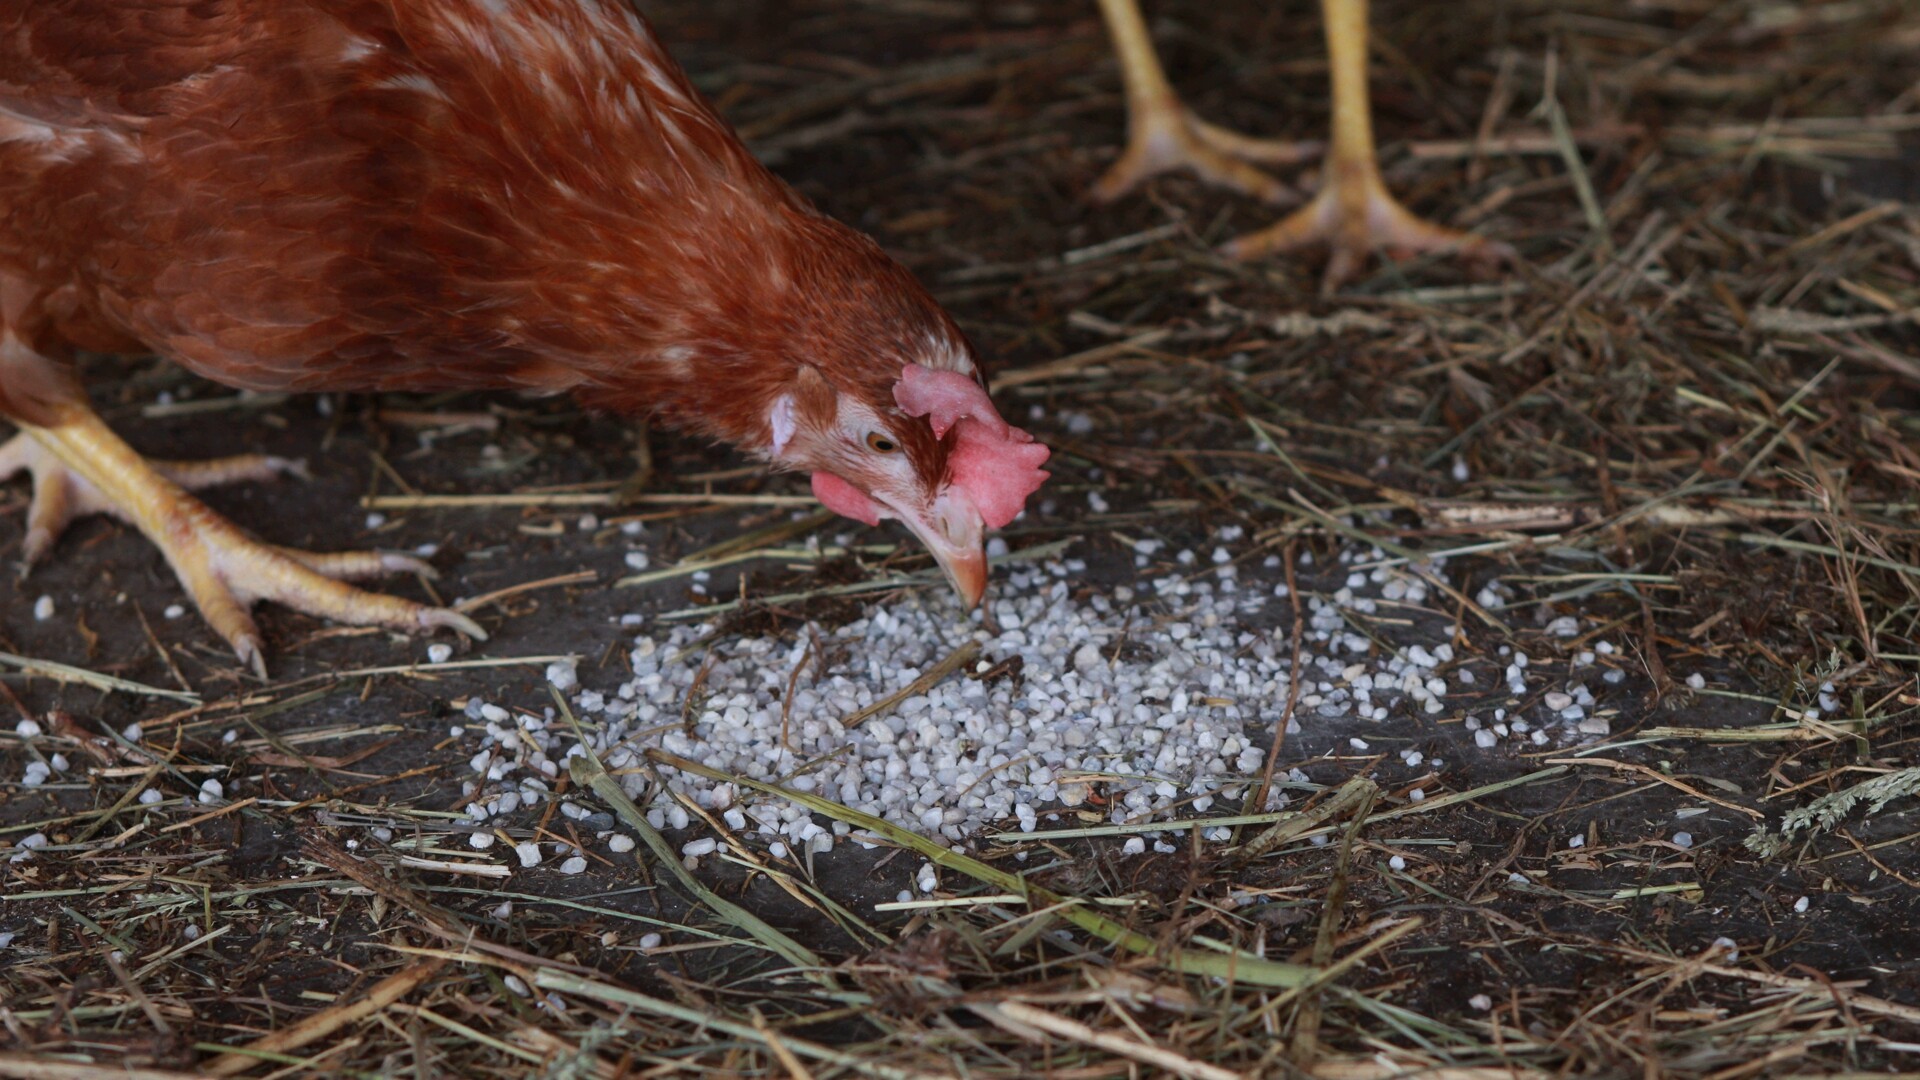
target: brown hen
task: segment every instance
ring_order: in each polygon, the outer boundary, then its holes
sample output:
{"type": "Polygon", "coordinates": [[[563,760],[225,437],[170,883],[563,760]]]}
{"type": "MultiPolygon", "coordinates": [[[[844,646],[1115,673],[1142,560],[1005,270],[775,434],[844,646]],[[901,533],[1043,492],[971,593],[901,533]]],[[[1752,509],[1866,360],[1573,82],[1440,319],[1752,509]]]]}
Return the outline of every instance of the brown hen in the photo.
{"type": "Polygon", "coordinates": [[[572,394],[589,406],[660,421],[749,450],[781,469],[806,471],[827,506],[868,522],[898,517],[926,543],[969,604],[985,590],[982,531],[1007,524],[1042,480],[1047,450],[995,413],[967,339],[913,277],[866,238],[822,215],[756,162],[622,0],[0,0],[0,415],[21,429],[0,451],[0,476],[28,470],[35,481],[25,556],[41,558],[72,517],[102,510],[134,523],[163,553],[205,617],[244,661],[262,667],[251,605],[266,599],[342,622],[484,634],[466,615],[344,585],[344,580],[425,567],[402,555],[304,553],[255,541],[188,493],[197,486],[271,474],[282,465],[264,457],[188,465],[145,462],[95,415],[70,363],[75,350],[150,350],[227,386],[278,391],[436,391],[493,389],[572,394]]]}

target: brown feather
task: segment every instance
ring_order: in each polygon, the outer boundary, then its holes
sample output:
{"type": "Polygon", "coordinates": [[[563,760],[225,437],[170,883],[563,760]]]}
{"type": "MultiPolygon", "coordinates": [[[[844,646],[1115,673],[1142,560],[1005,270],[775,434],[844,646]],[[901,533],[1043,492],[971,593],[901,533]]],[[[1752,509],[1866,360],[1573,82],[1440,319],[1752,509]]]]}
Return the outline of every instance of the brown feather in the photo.
{"type": "MultiPolygon", "coordinates": [[[[765,405],[805,367],[885,410],[901,366],[938,342],[966,357],[964,338],[916,281],[868,240],[820,215],[762,167],[697,93],[639,16],[617,0],[30,0],[0,6],[0,272],[28,296],[10,327],[43,356],[62,357],[71,347],[137,341],[211,379],[256,390],[570,390],[592,405],[646,414],[733,442],[759,439],[765,405]]],[[[938,442],[906,436],[909,452],[937,470],[938,442]]],[[[0,376],[0,411],[7,411],[12,382],[0,376]]]]}

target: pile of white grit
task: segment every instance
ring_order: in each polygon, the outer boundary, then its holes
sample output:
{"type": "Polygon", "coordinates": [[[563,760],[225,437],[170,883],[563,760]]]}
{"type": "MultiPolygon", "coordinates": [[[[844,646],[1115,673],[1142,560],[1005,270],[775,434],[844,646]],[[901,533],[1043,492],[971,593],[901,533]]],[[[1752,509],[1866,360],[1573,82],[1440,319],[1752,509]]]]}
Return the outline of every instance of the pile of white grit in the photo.
{"type": "MultiPolygon", "coordinates": [[[[1238,529],[1216,533],[1212,552],[1163,554],[1159,541],[1135,542],[1138,588],[1084,589],[1086,566],[1074,558],[1001,568],[990,596],[991,618],[964,614],[942,589],[873,605],[856,621],[781,637],[710,637],[711,623],[656,624],[633,638],[632,678],[616,686],[580,687],[570,664],[549,669],[549,680],[570,694],[592,746],[659,827],[685,827],[685,805],[650,776],[717,813],[739,839],[758,835],[775,856],[828,850],[853,831],[786,800],[647,765],[642,754],[654,746],[726,773],[813,793],[960,847],[1002,830],[1029,831],[1063,816],[1078,826],[1093,812],[1121,824],[1203,815],[1214,807],[1239,811],[1292,695],[1292,605],[1277,556],[1251,551],[1238,529]],[[953,676],[850,729],[841,720],[897,692],[970,639],[981,643],[981,667],[1018,656],[1020,678],[953,676]]],[[[1603,737],[1608,725],[1586,683],[1621,679],[1615,651],[1604,641],[1583,645],[1563,662],[1536,665],[1503,647],[1495,660],[1454,656],[1451,597],[1429,607],[1429,595],[1449,579],[1443,562],[1413,565],[1355,546],[1332,569],[1301,556],[1298,583],[1341,581],[1337,588],[1299,598],[1307,621],[1286,757],[1295,759],[1311,745],[1404,788],[1445,768],[1418,747],[1469,742],[1437,738],[1442,724],[1464,724],[1476,753],[1603,737]],[[1392,646],[1358,632],[1363,625],[1394,630],[1392,646]]],[[[478,822],[547,800],[568,757],[582,752],[566,719],[471,700],[462,734],[477,738],[466,812],[478,822]]],[[[1477,603],[1497,609],[1509,593],[1495,582],[1477,589],[1477,603]]],[[[1563,639],[1580,634],[1578,621],[1563,617],[1542,628],[1563,639]]],[[[705,836],[686,845],[691,857],[715,850],[717,841],[705,836]]],[[[561,809],[584,819],[589,810],[568,801],[561,809]]]]}

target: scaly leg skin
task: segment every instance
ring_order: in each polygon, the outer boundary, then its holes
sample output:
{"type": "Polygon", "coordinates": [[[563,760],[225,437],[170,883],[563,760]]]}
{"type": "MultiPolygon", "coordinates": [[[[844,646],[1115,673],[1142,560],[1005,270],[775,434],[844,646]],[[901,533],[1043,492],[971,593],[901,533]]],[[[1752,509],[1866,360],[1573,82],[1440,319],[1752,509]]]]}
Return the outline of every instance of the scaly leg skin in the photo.
{"type": "Polygon", "coordinates": [[[258,457],[159,468],[140,457],[83,401],[62,402],[56,420],[48,426],[20,423],[21,434],[0,447],[0,477],[24,470],[32,473],[35,491],[29,514],[28,556],[42,555],[64,525],[85,512],[108,512],[134,525],[159,548],[209,624],[259,677],[266,678],[262,642],[250,608],[265,599],[336,622],[416,631],[448,627],[484,641],[486,633],[464,614],[352,587],[342,582],[398,572],[433,574],[427,564],[410,556],[372,552],[310,553],[263,543],[250,537],[189,493],[189,488],[286,472],[288,462],[258,457]]]}
{"type": "Polygon", "coordinates": [[[1449,251],[1470,260],[1488,263],[1511,260],[1516,255],[1510,246],[1425,221],[1404,208],[1386,189],[1379,174],[1372,131],[1367,80],[1367,0],[1322,0],[1332,77],[1332,144],[1320,192],[1306,205],[1267,229],[1225,244],[1221,253],[1235,259],[1251,259],[1325,241],[1332,251],[1322,284],[1328,293],[1357,274],[1371,251],[1383,250],[1399,259],[1423,252],[1449,251]]]}
{"type": "Polygon", "coordinates": [[[1253,139],[1199,120],[1181,103],[1164,74],[1136,0],[1099,0],[1121,67],[1128,108],[1128,144],[1118,161],[1096,182],[1091,195],[1098,202],[1113,202],[1155,176],[1185,168],[1207,181],[1279,205],[1298,200],[1292,189],[1255,167],[1254,163],[1279,166],[1296,164],[1317,156],[1323,148],[1317,143],[1293,143],[1253,139]]]}
{"type": "MultiPolygon", "coordinates": [[[[0,483],[24,472],[31,478],[33,494],[22,551],[24,572],[42,561],[57,540],[74,521],[99,513],[130,519],[82,477],[72,471],[38,441],[23,432],[0,444],[0,483]]],[[[274,456],[251,454],[203,461],[150,460],[148,464],[163,477],[189,492],[237,483],[275,480],[288,475],[307,479],[304,463],[274,456]]]]}

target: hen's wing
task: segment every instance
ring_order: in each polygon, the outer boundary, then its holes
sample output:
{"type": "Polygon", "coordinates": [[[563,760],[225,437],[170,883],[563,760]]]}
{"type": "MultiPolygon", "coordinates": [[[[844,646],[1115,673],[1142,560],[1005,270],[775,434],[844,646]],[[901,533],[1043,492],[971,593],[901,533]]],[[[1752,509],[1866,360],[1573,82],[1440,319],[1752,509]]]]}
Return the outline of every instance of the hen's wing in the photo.
{"type": "Polygon", "coordinates": [[[710,235],[716,218],[751,236],[755,219],[792,202],[705,105],[624,0],[280,0],[0,0],[0,271],[31,286],[44,323],[75,343],[127,335],[215,380],[257,389],[570,388],[593,375],[588,357],[642,347],[663,323],[720,303],[754,262],[710,235]],[[687,260],[731,258],[741,266],[705,275],[688,273],[687,260]]]}

